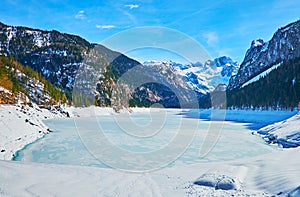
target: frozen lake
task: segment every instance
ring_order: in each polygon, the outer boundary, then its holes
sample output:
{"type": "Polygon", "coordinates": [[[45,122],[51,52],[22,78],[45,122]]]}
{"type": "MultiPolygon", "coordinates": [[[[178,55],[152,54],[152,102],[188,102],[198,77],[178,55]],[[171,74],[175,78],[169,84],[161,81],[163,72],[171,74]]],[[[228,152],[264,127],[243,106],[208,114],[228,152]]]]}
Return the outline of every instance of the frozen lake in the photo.
{"type": "MultiPolygon", "coordinates": [[[[54,132],[33,143],[28,145],[18,153],[13,160],[46,163],[76,165],[93,166],[105,168],[109,167],[125,169],[148,170],[164,166],[183,165],[202,162],[214,162],[231,160],[265,154],[274,151],[279,151],[279,149],[268,145],[258,136],[252,134],[251,125],[247,124],[247,120],[253,124],[255,121],[248,116],[246,112],[237,112],[231,113],[229,120],[236,116],[236,119],[242,119],[242,123],[227,121],[212,121],[208,120],[210,115],[207,111],[200,112],[205,119],[200,119],[195,111],[163,110],[150,111],[141,111],[129,114],[106,115],[102,115],[94,117],[82,117],[71,119],[48,120],[44,122],[54,132]]],[[[274,122],[292,115],[293,113],[283,113],[272,112],[263,115],[266,121],[274,122]]],[[[262,118],[252,113],[252,116],[261,121],[262,118]]]]}

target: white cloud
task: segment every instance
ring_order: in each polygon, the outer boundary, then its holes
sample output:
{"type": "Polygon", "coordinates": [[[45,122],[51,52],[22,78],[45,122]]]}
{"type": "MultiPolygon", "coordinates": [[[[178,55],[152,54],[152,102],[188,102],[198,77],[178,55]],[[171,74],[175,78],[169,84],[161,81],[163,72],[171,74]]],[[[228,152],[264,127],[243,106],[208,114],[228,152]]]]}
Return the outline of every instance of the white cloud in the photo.
{"type": "Polygon", "coordinates": [[[230,48],[223,48],[219,50],[218,55],[219,57],[223,56],[227,56],[231,57],[231,55],[232,49],[230,48]]]}
{"type": "Polygon", "coordinates": [[[85,11],[84,10],[80,10],[75,16],[76,19],[81,19],[82,20],[86,18],[85,11]]]}
{"type": "Polygon", "coordinates": [[[96,28],[101,29],[112,29],[116,27],[117,26],[111,25],[96,25],[96,28]]]}
{"type": "Polygon", "coordinates": [[[219,40],[218,35],[217,36],[216,32],[210,32],[203,34],[203,36],[206,40],[207,44],[211,46],[211,45],[215,45],[219,40]]]}
{"type": "Polygon", "coordinates": [[[130,9],[134,9],[139,8],[139,5],[137,4],[128,4],[124,6],[127,7],[130,9]]]}

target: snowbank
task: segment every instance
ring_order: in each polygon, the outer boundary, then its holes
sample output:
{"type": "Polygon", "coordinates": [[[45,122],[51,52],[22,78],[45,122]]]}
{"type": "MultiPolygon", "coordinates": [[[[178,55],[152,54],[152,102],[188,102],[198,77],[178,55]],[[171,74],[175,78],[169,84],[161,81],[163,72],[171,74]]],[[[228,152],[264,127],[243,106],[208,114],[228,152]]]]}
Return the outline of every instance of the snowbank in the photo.
{"type": "Polygon", "coordinates": [[[258,134],[262,135],[265,140],[269,143],[274,144],[278,144],[282,146],[284,148],[291,148],[300,146],[300,113],[299,113],[286,120],[276,123],[273,124],[260,129],[258,132],[258,134]]]}
{"type": "Polygon", "coordinates": [[[54,110],[50,111],[47,109],[41,109],[37,106],[29,107],[30,106],[12,105],[0,105],[0,159],[3,160],[11,160],[16,152],[21,149],[26,145],[33,142],[38,139],[42,137],[50,131],[41,120],[52,118],[61,118],[66,116],[61,113],[54,110]]]}
{"type": "Polygon", "coordinates": [[[132,108],[122,109],[118,112],[116,112],[113,108],[107,107],[102,107],[90,106],[88,107],[83,107],[85,108],[79,107],[70,107],[65,109],[65,111],[69,112],[70,116],[73,117],[87,117],[103,115],[115,115],[121,113],[141,113],[150,112],[148,113],[154,112],[158,112],[162,110],[165,111],[173,111],[178,112],[178,113],[182,111],[181,109],[176,109],[156,108],[138,108],[140,107],[132,108]]]}
{"type": "Polygon", "coordinates": [[[78,117],[88,117],[100,115],[110,115],[115,114],[115,111],[111,108],[105,107],[103,108],[92,106],[88,107],[83,107],[85,108],[79,107],[70,107],[65,110],[68,111],[71,117],[75,118],[78,117]]]}

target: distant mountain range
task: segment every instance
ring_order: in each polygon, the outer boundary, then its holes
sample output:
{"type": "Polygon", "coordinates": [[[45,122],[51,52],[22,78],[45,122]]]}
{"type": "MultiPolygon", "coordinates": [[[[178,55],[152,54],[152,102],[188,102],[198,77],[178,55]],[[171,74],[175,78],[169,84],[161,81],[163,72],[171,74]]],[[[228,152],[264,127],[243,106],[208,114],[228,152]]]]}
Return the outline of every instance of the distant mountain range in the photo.
{"type": "Polygon", "coordinates": [[[154,66],[167,65],[171,67],[175,68],[176,73],[182,77],[182,78],[189,86],[191,88],[198,93],[204,95],[210,92],[215,90],[219,85],[227,86],[231,77],[236,74],[239,68],[239,64],[235,61],[233,61],[230,57],[222,56],[224,57],[217,58],[213,60],[208,60],[203,64],[197,63],[186,65],[181,64],[170,61],[169,62],[153,61],[149,61],[142,63],[145,65],[150,65],[154,66]]]}
{"type": "MultiPolygon", "coordinates": [[[[266,42],[261,39],[252,41],[250,48],[247,52],[241,65],[230,58],[225,56],[212,60],[208,60],[204,63],[192,63],[188,65],[184,65],[173,62],[146,61],[142,64],[120,53],[111,50],[101,45],[90,43],[79,36],[61,33],[55,30],[46,31],[24,27],[18,27],[10,26],[0,23],[0,56],[7,58],[33,69],[32,71],[55,87],[51,88],[52,96],[49,91],[40,91],[38,96],[33,96],[31,87],[35,90],[43,85],[26,84],[28,80],[35,82],[30,77],[22,82],[23,86],[30,88],[22,92],[35,103],[45,104],[45,96],[50,100],[60,102],[64,96],[76,106],[87,106],[93,104],[100,106],[112,106],[117,110],[124,107],[135,106],[149,106],[158,103],[166,107],[195,107],[204,102],[206,104],[200,106],[210,107],[208,97],[213,93],[227,91],[227,107],[250,108],[294,108],[300,100],[299,90],[300,78],[299,74],[300,40],[300,20],[278,29],[270,41],[266,42]],[[128,73],[133,74],[128,77],[128,73]]],[[[13,84],[21,83],[12,67],[4,66],[7,73],[11,76],[10,80],[15,80],[13,84]]],[[[8,62],[4,58],[2,62],[8,62]]]]}

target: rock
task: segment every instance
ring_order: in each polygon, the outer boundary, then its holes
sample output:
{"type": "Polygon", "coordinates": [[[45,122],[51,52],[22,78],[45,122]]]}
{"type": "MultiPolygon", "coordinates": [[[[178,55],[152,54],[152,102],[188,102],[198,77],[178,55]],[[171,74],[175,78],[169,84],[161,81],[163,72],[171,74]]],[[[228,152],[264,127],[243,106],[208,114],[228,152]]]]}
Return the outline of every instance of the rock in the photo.
{"type": "Polygon", "coordinates": [[[4,148],[3,150],[2,148],[1,152],[5,152],[4,148]]]}
{"type": "Polygon", "coordinates": [[[299,197],[300,195],[300,186],[299,186],[293,190],[292,191],[288,193],[288,197],[299,197]]]}
{"type": "Polygon", "coordinates": [[[194,183],[194,184],[202,186],[211,187],[216,187],[217,182],[216,177],[212,174],[204,174],[204,175],[197,179],[194,183]]]}
{"type": "Polygon", "coordinates": [[[211,187],[215,188],[217,190],[238,190],[240,187],[240,183],[238,180],[225,175],[207,174],[205,174],[199,178],[193,183],[200,186],[211,187]]]}
{"type": "Polygon", "coordinates": [[[229,177],[224,176],[217,184],[215,188],[217,191],[218,189],[225,190],[237,190],[238,188],[238,184],[236,184],[235,180],[229,177]]]}

